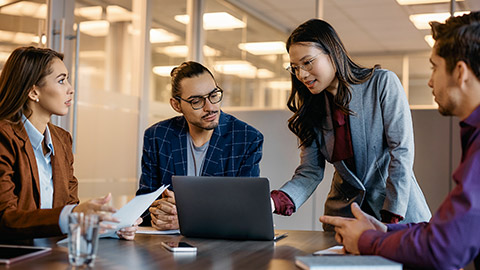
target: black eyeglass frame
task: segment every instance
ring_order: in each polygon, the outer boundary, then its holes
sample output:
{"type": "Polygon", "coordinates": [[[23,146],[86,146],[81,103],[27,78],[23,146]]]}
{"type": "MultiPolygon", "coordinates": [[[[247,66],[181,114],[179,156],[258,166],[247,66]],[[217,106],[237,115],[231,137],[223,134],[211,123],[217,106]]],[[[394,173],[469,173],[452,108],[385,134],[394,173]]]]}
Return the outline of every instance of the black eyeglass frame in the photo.
{"type": "Polygon", "coordinates": [[[199,110],[203,108],[206,104],[206,100],[208,97],[209,102],[212,104],[216,104],[222,101],[223,97],[223,89],[222,89],[218,86],[216,86],[212,91],[205,95],[201,96],[194,96],[189,98],[191,99],[183,99],[183,98],[179,96],[175,96],[174,98],[178,100],[182,100],[190,104],[194,110],[199,110]],[[216,93],[220,93],[221,95],[220,99],[217,101],[212,103],[211,96],[216,93]],[[201,99],[202,103],[202,106],[200,107],[195,107],[193,103],[195,98],[197,98],[201,99]]]}

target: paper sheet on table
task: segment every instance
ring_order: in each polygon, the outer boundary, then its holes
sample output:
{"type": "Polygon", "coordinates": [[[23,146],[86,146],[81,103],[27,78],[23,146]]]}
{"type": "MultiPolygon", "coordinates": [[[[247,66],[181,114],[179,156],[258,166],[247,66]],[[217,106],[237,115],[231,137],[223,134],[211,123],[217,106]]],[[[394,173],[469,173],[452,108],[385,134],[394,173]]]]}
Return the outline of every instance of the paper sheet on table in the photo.
{"type": "Polygon", "coordinates": [[[346,255],[346,253],[343,247],[344,246],[334,246],[327,249],[317,251],[312,254],[316,255],[346,255]]]}
{"type": "Polygon", "coordinates": [[[180,232],[178,229],[172,230],[168,230],[160,231],[152,227],[139,227],[137,231],[135,232],[138,234],[152,234],[165,235],[180,234],[180,232]]]}
{"type": "MultiPolygon", "coordinates": [[[[114,214],[112,216],[116,218],[121,221],[119,223],[107,222],[103,223],[115,225],[117,231],[123,228],[132,226],[135,222],[149,207],[168,187],[170,185],[164,185],[160,187],[160,188],[153,192],[146,194],[139,195],[135,197],[114,214]]],[[[108,237],[119,238],[115,230],[110,230],[100,236],[101,238],[108,237]]]]}

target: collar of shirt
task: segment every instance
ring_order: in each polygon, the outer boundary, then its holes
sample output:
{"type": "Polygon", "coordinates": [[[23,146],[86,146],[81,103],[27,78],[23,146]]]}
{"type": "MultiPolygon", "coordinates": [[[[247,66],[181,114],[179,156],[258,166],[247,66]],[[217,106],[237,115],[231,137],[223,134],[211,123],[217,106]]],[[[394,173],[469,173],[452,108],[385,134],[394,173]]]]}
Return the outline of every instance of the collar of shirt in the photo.
{"type": "Polygon", "coordinates": [[[53,207],[53,191],[54,191],[52,170],[51,163],[51,156],[53,153],[53,146],[49,130],[47,126],[44,132],[45,136],[41,134],[29,120],[23,115],[22,120],[30,141],[34,150],[37,166],[39,179],[40,191],[40,209],[49,209],[53,207]],[[45,155],[44,153],[42,143],[43,140],[49,149],[45,155]]]}
{"type": "Polygon", "coordinates": [[[480,127],[480,106],[478,106],[467,118],[460,123],[462,125],[460,126],[466,125],[478,127],[480,127]]]}
{"type": "Polygon", "coordinates": [[[45,139],[46,144],[50,151],[53,156],[54,154],[54,150],[50,132],[47,124],[44,135],[39,132],[35,127],[25,116],[26,115],[22,115],[22,121],[24,124],[24,126],[31,142],[33,148],[36,152],[42,145],[42,141],[45,139]]]}

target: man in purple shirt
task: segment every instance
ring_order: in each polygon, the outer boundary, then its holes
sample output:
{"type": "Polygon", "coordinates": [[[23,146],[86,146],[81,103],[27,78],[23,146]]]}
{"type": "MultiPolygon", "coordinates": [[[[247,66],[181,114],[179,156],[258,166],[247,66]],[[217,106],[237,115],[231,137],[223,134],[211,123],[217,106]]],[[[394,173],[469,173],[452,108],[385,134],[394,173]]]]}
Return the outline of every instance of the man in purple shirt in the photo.
{"type": "Polygon", "coordinates": [[[431,54],[432,74],[428,84],[432,89],[441,114],[446,115],[455,115],[460,119],[462,151],[461,163],[452,176],[456,186],[449,194],[429,223],[392,224],[386,225],[361,211],[357,204],[352,204],[352,212],[356,218],[347,218],[327,216],[320,217],[320,221],[335,226],[336,240],[344,245],[345,251],[356,254],[370,254],[379,255],[402,263],[409,267],[444,269],[458,269],[464,267],[474,259],[476,269],[480,269],[480,123],[480,12],[473,12],[467,15],[449,18],[445,23],[431,22],[433,37],[436,41],[431,54]]]}

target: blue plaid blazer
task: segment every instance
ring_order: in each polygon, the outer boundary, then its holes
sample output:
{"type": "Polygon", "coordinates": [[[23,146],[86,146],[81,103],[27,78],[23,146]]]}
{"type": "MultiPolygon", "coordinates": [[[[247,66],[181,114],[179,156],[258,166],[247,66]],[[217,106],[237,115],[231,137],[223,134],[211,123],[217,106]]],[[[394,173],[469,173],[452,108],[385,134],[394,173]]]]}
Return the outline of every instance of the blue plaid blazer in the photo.
{"type": "MultiPolygon", "coordinates": [[[[214,129],[205,158],[202,174],[204,176],[239,176],[254,177],[260,175],[259,163],[262,157],[263,136],[258,130],[229,114],[221,112],[218,127],[214,129]]],[[[142,161],[142,172],[137,195],[152,192],[164,184],[171,184],[171,176],[176,175],[187,175],[187,138],[188,126],[184,116],[179,116],[154,124],[145,131],[142,161]]]]}

